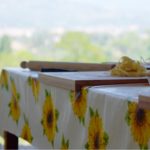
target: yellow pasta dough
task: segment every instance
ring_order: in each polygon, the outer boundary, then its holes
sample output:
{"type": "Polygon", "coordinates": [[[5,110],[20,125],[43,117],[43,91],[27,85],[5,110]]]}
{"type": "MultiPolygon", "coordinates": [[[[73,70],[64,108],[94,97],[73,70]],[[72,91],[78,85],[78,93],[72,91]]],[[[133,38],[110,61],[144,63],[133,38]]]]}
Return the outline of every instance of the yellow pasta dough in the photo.
{"type": "Polygon", "coordinates": [[[138,61],[136,61],[126,56],[124,56],[120,59],[122,60],[111,70],[111,75],[114,76],[119,76],[130,77],[134,77],[145,76],[147,71],[145,67],[138,61]]]}

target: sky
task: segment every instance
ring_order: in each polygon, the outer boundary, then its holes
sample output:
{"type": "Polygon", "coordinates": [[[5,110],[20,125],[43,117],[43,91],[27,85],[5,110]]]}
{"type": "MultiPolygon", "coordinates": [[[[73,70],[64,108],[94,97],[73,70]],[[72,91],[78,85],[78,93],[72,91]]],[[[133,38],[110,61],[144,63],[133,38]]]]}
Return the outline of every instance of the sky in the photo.
{"type": "Polygon", "coordinates": [[[105,25],[109,26],[113,25],[114,26],[122,26],[137,25],[143,27],[150,27],[150,0],[0,0],[0,27],[28,27],[43,28],[64,27],[68,28],[81,27],[94,27],[105,26],[105,25]]]}

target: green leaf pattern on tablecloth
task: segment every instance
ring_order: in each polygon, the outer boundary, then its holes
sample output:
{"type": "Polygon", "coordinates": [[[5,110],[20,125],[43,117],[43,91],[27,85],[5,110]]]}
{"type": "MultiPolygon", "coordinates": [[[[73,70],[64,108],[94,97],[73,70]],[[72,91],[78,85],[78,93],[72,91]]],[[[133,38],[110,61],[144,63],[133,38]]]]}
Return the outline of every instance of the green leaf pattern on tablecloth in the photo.
{"type": "Polygon", "coordinates": [[[68,150],[69,148],[69,140],[64,137],[64,135],[62,135],[61,146],[61,150],[68,150]]]}
{"type": "Polygon", "coordinates": [[[33,139],[32,132],[31,134],[31,129],[29,125],[29,122],[26,116],[24,114],[24,122],[25,122],[22,128],[20,137],[29,142],[30,143],[32,143],[33,139]]]}
{"type": "Polygon", "coordinates": [[[11,88],[10,86],[11,90],[11,97],[10,101],[8,105],[10,110],[9,115],[10,116],[11,116],[13,120],[17,123],[18,123],[21,113],[20,104],[19,105],[20,97],[20,93],[17,91],[16,86],[14,79],[10,77],[11,88]]]}
{"type": "Polygon", "coordinates": [[[6,89],[8,92],[8,72],[6,70],[2,70],[0,77],[0,83],[1,87],[6,89]]]}
{"type": "Polygon", "coordinates": [[[28,80],[26,81],[28,81],[28,85],[31,87],[33,95],[35,99],[35,103],[36,102],[38,101],[38,97],[40,92],[40,83],[38,79],[37,78],[29,77],[28,76],[28,80]]]}

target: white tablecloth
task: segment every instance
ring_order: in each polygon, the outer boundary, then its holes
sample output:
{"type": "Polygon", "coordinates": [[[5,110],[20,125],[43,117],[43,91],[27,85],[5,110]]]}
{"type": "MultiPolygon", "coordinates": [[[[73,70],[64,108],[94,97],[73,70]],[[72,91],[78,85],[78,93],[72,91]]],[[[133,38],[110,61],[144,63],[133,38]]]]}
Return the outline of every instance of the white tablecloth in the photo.
{"type": "Polygon", "coordinates": [[[37,78],[39,73],[35,72],[32,72],[28,70],[8,68],[2,71],[1,76],[0,99],[0,129],[1,133],[5,130],[23,138],[28,141],[37,148],[55,148],[59,149],[61,148],[70,149],[74,148],[79,149],[96,149],[103,148],[109,149],[146,148],[150,148],[150,111],[138,109],[137,101],[138,102],[137,96],[140,94],[150,95],[150,87],[142,85],[130,86],[107,86],[87,87],[83,88],[80,97],[76,98],[73,91],[70,91],[44,84],[39,82],[37,78]]]}

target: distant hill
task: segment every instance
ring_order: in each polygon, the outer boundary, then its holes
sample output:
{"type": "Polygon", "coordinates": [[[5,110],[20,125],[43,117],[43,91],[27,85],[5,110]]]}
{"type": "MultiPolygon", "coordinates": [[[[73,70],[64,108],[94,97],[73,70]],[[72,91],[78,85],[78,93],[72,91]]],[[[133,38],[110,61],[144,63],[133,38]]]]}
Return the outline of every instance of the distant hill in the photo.
{"type": "Polygon", "coordinates": [[[14,27],[29,28],[33,27],[38,28],[48,28],[61,27],[70,28],[83,27],[81,28],[88,27],[95,27],[108,25],[117,26],[122,26],[137,25],[143,28],[150,27],[150,20],[149,16],[150,12],[149,5],[150,7],[150,0],[4,0],[0,0],[0,27],[14,27]]]}

